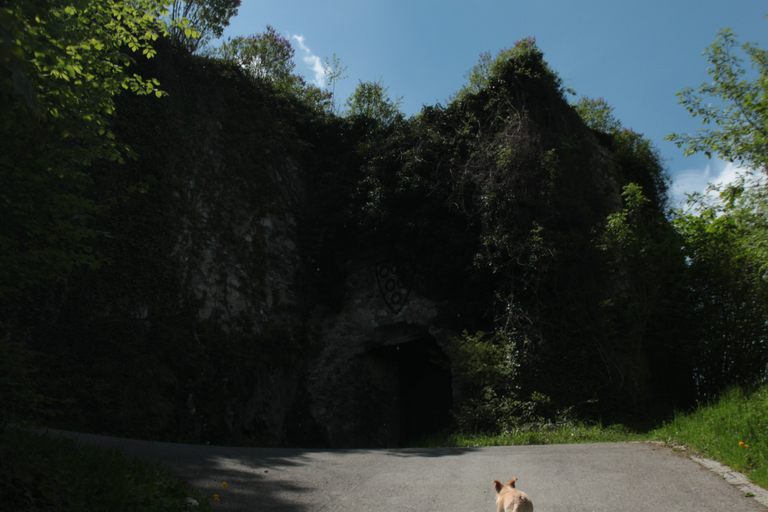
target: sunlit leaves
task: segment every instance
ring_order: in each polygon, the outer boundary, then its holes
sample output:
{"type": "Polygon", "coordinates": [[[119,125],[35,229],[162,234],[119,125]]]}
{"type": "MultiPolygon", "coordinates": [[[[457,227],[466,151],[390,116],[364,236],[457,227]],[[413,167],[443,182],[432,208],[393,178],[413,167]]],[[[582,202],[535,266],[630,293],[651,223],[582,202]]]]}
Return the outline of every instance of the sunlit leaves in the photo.
{"type": "Polygon", "coordinates": [[[621,129],[621,124],[613,115],[614,107],[610,105],[602,98],[595,99],[582,96],[573,106],[584,121],[590,128],[606,133],[615,133],[621,129]]]}
{"type": "Polygon", "coordinates": [[[272,26],[267,25],[265,32],[246,36],[240,36],[228,39],[212,52],[213,56],[236,63],[252,76],[264,79],[282,88],[290,85],[294,79],[293,72],[295,65],[292,59],[295,55],[295,51],[288,39],[277,33],[272,26]]]}
{"type": "Polygon", "coordinates": [[[494,76],[498,77],[500,71],[510,62],[515,61],[517,72],[532,77],[542,77],[546,75],[552,82],[558,90],[562,90],[562,81],[543,59],[543,52],[538,48],[534,37],[529,37],[516,41],[513,47],[501,49],[494,58],[490,52],[485,52],[480,55],[478,63],[463,76],[467,79],[466,85],[450,98],[450,102],[459,101],[488,87],[492,87],[491,82],[494,76]]]}
{"type": "Polygon", "coordinates": [[[751,81],[746,80],[747,72],[742,66],[744,60],[737,55],[738,47],[735,34],[728,28],[720,32],[718,37],[704,54],[710,65],[707,71],[713,81],[703,83],[697,89],[687,88],[678,94],[681,104],[695,117],[700,117],[703,124],[716,127],[697,130],[695,134],[672,134],[666,137],[685,149],[685,156],[700,152],[709,157],[716,155],[729,161],[734,161],[762,171],[768,170],[768,51],[759,48],[753,43],[745,43],[739,47],[749,59],[752,69],[759,75],[751,81]]]}
{"type": "Polygon", "coordinates": [[[171,0],[168,15],[171,21],[177,23],[170,28],[171,35],[192,53],[205,46],[213,38],[217,38],[222,36],[224,28],[229,25],[230,18],[237,15],[238,9],[241,4],[241,0],[171,0]]]}
{"type": "Polygon", "coordinates": [[[332,93],[322,90],[314,84],[308,84],[303,77],[293,72],[295,67],[293,60],[295,50],[288,39],[277,33],[272,26],[267,25],[265,32],[246,36],[238,36],[234,38],[229,38],[218,47],[208,52],[210,56],[230,62],[241,68],[249,75],[254,78],[271,84],[279,91],[300,99],[312,106],[325,110],[332,110],[331,101],[332,93]]]}
{"type": "Polygon", "coordinates": [[[701,325],[700,392],[710,396],[733,384],[751,385],[766,378],[768,359],[766,340],[768,336],[768,239],[768,194],[764,173],[768,171],[768,52],[751,43],[738,46],[734,32],[726,28],[704,54],[710,64],[708,72],[712,79],[695,89],[687,88],[678,94],[680,101],[693,117],[699,117],[706,126],[693,134],[673,134],[666,137],[685,149],[685,155],[701,152],[710,157],[714,155],[744,165],[744,172],[734,183],[721,187],[711,185],[706,194],[689,195],[689,211],[677,213],[675,224],[685,243],[692,292],[695,296],[701,325]],[[755,79],[746,80],[750,72],[742,67],[744,59],[737,54],[739,49],[749,58],[755,79]]]}
{"type": "Polygon", "coordinates": [[[350,116],[370,119],[375,121],[383,126],[389,126],[397,120],[404,118],[399,108],[402,98],[397,97],[393,101],[389,96],[388,91],[389,87],[384,87],[381,80],[374,82],[360,82],[355,90],[346,103],[347,110],[346,114],[350,116]]]}
{"type": "Polygon", "coordinates": [[[125,72],[133,58],[130,52],[140,52],[150,58],[155,52],[151,44],[166,27],[157,18],[166,7],[162,0],[72,0],[65,5],[51,0],[38,2],[10,0],[0,8],[0,25],[3,37],[2,64],[12,74],[0,76],[0,110],[3,114],[0,124],[0,220],[0,297],[45,278],[64,275],[76,265],[98,265],[98,258],[91,251],[87,241],[98,234],[87,226],[100,208],[83,194],[91,181],[84,168],[100,158],[120,162],[131,150],[116,142],[108,120],[114,112],[113,96],[124,89],[139,94],[163,94],[156,81],[125,72]]]}
{"type": "Polygon", "coordinates": [[[700,332],[699,361],[701,376],[699,384],[701,393],[711,396],[734,384],[751,385],[765,378],[768,361],[768,350],[764,347],[768,336],[768,268],[766,264],[768,252],[768,202],[765,188],[751,179],[742,178],[736,183],[723,188],[711,187],[708,194],[695,194],[690,197],[692,209],[685,214],[680,213],[675,220],[675,226],[684,238],[690,284],[699,317],[700,332]]]}

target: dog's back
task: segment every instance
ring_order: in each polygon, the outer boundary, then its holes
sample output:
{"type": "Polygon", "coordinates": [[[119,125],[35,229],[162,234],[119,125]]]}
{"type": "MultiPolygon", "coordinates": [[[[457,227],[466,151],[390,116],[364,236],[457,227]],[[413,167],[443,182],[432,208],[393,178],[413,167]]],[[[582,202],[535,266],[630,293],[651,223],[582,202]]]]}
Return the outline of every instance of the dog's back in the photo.
{"type": "Polygon", "coordinates": [[[493,482],[495,486],[497,494],[497,512],[533,512],[533,505],[528,495],[521,491],[515,489],[515,483],[518,478],[512,478],[506,485],[497,480],[493,482]]]}

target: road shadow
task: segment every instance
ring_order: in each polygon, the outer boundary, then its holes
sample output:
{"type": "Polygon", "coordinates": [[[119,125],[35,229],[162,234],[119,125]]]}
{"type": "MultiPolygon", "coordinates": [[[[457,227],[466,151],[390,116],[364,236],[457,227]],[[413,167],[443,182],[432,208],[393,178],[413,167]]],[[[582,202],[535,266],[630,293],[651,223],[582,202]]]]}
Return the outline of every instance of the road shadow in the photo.
{"type": "Polygon", "coordinates": [[[446,457],[458,456],[476,451],[479,448],[469,447],[446,447],[442,448],[405,448],[394,450],[387,450],[392,456],[401,457],[439,458],[446,457]]]}
{"type": "Polygon", "coordinates": [[[159,463],[186,481],[190,487],[198,490],[212,499],[215,494],[220,499],[215,510],[227,512],[260,510],[297,512],[333,509],[334,500],[340,495],[338,482],[333,481],[332,476],[318,479],[317,475],[333,475],[333,467],[344,463],[345,456],[369,454],[400,458],[430,458],[453,457],[472,452],[474,448],[343,449],[263,448],[198,445],[145,441],[49,429],[39,429],[35,431],[49,436],[73,439],[78,444],[119,450],[126,456],[159,463]]]}

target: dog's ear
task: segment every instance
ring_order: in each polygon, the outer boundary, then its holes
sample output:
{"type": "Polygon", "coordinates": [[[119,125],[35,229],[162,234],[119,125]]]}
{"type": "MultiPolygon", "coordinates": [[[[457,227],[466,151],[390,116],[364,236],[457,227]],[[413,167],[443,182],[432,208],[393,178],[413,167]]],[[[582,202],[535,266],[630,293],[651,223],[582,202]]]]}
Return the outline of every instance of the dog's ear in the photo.
{"type": "Polygon", "coordinates": [[[497,495],[503,487],[503,484],[499,481],[498,480],[494,480],[494,483],[496,491],[497,495]]]}
{"type": "Polygon", "coordinates": [[[514,488],[515,488],[515,483],[517,480],[517,478],[513,478],[506,484],[514,488]]]}

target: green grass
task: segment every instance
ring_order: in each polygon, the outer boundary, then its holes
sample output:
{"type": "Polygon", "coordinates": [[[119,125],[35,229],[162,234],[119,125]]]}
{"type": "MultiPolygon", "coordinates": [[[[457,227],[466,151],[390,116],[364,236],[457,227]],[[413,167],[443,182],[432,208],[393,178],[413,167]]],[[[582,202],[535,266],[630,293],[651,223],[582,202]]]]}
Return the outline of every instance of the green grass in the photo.
{"type": "Polygon", "coordinates": [[[742,472],[756,484],[768,489],[768,386],[764,386],[750,394],[736,388],[724,394],[715,403],[701,406],[692,413],[677,413],[674,419],[665,423],[661,427],[645,431],[635,431],[619,424],[606,427],[599,425],[569,424],[560,426],[522,427],[512,432],[495,436],[446,433],[423,440],[418,447],[468,447],[514,445],[585,443],[642,441],[662,441],[671,445],[683,445],[705,457],[717,460],[735,470],[742,472]]]}
{"type": "Polygon", "coordinates": [[[652,438],[670,443],[688,446],[703,456],[717,460],[737,471],[742,472],[758,485],[768,489],[768,385],[748,394],[738,388],[723,394],[717,402],[710,405],[701,407],[691,414],[679,414],[671,421],[650,433],[652,438]]]}
{"type": "Polygon", "coordinates": [[[583,424],[565,424],[567,425],[524,426],[507,433],[496,435],[465,435],[458,433],[445,433],[425,439],[413,445],[420,447],[470,447],[520,445],[561,444],[584,443],[613,442],[644,440],[645,438],[621,425],[614,425],[604,428],[600,426],[591,426],[583,424]]]}
{"type": "Polygon", "coordinates": [[[0,510],[11,512],[53,511],[92,512],[137,512],[212,511],[213,507],[208,499],[188,489],[185,483],[157,464],[126,458],[118,451],[79,446],[69,439],[56,439],[13,428],[6,428],[0,434],[0,510]]]}

